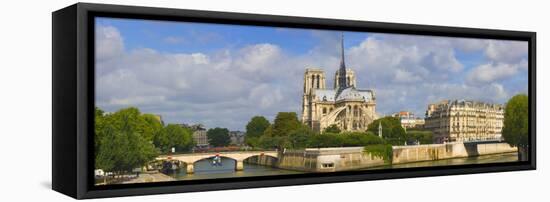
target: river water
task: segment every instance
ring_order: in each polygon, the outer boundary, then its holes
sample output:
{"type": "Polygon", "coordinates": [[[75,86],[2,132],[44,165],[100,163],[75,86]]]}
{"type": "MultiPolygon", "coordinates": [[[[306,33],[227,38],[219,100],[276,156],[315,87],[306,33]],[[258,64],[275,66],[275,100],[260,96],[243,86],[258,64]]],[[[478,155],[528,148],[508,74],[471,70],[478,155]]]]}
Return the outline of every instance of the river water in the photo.
{"type": "Polygon", "coordinates": [[[231,159],[225,158],[221,158],[221,166],[213,166],[211,160],[212,159],[207,159],[195,162],[194,167],[194,174],[187,174],[185,169],[180,169],[176,172],[168,175],[180,180],[210,179],[225,178],[239,177],[260,176],[276,175],[297,174],[303,173],[303,172],[288,170],[281,169],[265,166],[244,163],[243,171],[235,171],[235,161],[231,159]]]}
{"type": "MultiPolygon", "coordinates": [[[[305,172],[287,170],[245,163],[243,171],[235,171],[235,161],[227,158],[222,158],[221,166],[213,166],[211,160],[207,159],[199,161],[194,164],[194,174],[187,174],[185,169],[180,169],[173,173],[166,174],[180,180],[211,179],[240,177],[278,175],[299,174],[305,172]]],[[[481,156],[476,157],[460,158],[442,160],[422,162],[401,164],[382,166],[367,169],[367,170],[376,169],[408,168],[415,167],[427,167],[453,165],[476,164],[507,162],[513,162],[518,160],[517,153],[508,153],[506,154],[501,154],[481,156]]]]}

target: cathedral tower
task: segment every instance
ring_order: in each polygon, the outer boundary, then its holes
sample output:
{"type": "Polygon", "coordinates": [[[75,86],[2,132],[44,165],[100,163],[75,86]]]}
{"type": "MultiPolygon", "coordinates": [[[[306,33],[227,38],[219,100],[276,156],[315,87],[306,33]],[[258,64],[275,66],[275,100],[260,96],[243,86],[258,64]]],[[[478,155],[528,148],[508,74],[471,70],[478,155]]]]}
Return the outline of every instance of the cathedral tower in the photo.
{"type": "Polygon", "coordinates": [[[314,115],[311,109],[314,108],[312,101],[312,94],[314,93],[314,89],[326,89],[325,73],[323,70],[316,68],[307,68],[304,77],[304,81],[303,85],[304,87],[303,91],[302,114],[302,119],[304,123],[311,125],[311,119],[310,117],[314,116],[314,115]]]}
{"type": "Polygon", "coordinates": [[[335,125],[342,131],[360,131],[364,132],[369,124],[377,117],[375,109],[376,101],[374,91],[369,89],[360,89],[356,87],[356,81],[355,74],[352,70],[347,68],[345,63],[344,40],[342,33],[340,46],[341,52],[340,66],[335,74],[334,81],[334,88],[330,89],[326,89],[324,70],[313,68],[306,69],[304,76],[304,85],[302,101],[302,123],[308,125],[312,130],[320,133],[326,128],[335,125]]]}

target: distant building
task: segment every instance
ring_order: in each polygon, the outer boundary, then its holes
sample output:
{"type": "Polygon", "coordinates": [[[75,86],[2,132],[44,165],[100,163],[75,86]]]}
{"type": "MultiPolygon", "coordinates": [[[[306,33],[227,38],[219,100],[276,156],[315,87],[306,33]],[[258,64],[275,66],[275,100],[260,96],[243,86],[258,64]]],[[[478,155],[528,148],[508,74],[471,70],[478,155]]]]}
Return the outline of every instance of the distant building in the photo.
{"type": "Polygon", "coordinates": [[[205,147],[209,147],[209,143],[207,135],[207,131],[205,129],[201,129],[193,132],[193,139],[196,145],[196,147],[205,148],[205,147]]]}
{"type": "Polygon", "coordinates": [[[245,134],[245,132],[239,131],[230,131],[229,134],[231,141],[231,145],[243,146],[245,142],[244,140],[245,134]]]}
{"type": "Polygon", "coordinates": [[[414,113],[407,111],[403,111],[396,113],[392,114],[392,117],[400,118],[399,119],[402,127],[406,129],[415,128],[423,128],[425,121],[423,118],[417,117],[414,116],[414,113]]]}
{"type": "Polygon", "coordinates": [[[187,128],[193,131],[202,130],[206,130],[204,126],[205,125],[199,124],[191,124],[181,123],[183,124],[178,124],[181,126],[185,128],[187,128]]]}
{"type": "Polygon", "coordinates": [[[154,115],[154,116],[157,120],[158,121],[162,124],[160,125],[164,125],[164,122],[161,115],[155,114],[154,115]]]}
{"type": "Polygon", "coordinates": [[[434,142],[439,143],[447,141],[454,142],[458,142],[482,140],[500,139],[502,131],[504,115],[503,106],[499,104],[493,104],[471,101],[454,101],[446,100],[434,104],[430,104],[426,112],[425,128],[433,132],[434,136],[434,142]]]}
{"type": "Polygon", "coordinates": [[[195,143],[195,146],[201,148],[205,148],[209,147],[209,143],[207,135],[207,131],[203,124],[188,124],[184,123],[182,124],[177,124],[180,125],[182,127],[189,129],[193,132],[192,136],[195,143]]]}

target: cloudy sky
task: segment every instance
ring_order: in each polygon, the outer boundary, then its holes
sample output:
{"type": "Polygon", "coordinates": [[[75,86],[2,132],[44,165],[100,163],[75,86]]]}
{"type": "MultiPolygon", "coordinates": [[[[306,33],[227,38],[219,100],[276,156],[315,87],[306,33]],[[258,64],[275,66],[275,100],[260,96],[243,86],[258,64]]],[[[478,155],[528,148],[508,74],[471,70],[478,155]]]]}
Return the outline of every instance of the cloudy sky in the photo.
{"type": "MultiPolygon", "coordinates": [[[[107,18],[97,18],[96,23],[96,105],[108,112],[131,106],[137,107],[144,113],[160,114],[166,123],[201,123],[209,127],[226,127],[232,130],[242,130],[252,116],[261,115],[271,120],[279,111],[292,111],[301,114],[302,79],[305,68],[316,67],[324,69],[327,77],[327,86],[332,86],[334,73],[339,65],[339,42],[340,32],[333,31],[266,27],[153,21],[107,18]]],[[[519,93],[527,93],[527,42],[371,33],[345,32],[346,65],[356,72],[358,89],[374,89],[377,99],[377,113],[384,115],[403,110],[411,111],[422,118],[428,104],[445,99],[463,99],[497,103],[503,103],[512,96],[519,93]]]]}

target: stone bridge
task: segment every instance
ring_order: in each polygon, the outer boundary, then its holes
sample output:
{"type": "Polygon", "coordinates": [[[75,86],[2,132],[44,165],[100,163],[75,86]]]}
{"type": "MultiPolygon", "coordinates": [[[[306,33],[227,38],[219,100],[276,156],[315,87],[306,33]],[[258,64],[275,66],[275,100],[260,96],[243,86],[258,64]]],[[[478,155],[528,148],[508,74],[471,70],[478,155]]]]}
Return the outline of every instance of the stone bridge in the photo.
{"type": "Polygon", "coordinates": [[[277,151],[240,151],[238,152],[230,152],[208,153],[199,153],[185,154],[181,154],[162,156],[158,157],[157,160],[166,160],[179,161],[185,163],[186,166],[186,170],[189,174],[194,172],[194,163],[201,160],[212,158],[218,156],[227,158],[235,160],[235,171],[243,171],[243,161],[248,158],[255,156],[269,156],[274,158],[278,158],[278,154],[277,151]]]}

